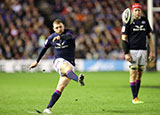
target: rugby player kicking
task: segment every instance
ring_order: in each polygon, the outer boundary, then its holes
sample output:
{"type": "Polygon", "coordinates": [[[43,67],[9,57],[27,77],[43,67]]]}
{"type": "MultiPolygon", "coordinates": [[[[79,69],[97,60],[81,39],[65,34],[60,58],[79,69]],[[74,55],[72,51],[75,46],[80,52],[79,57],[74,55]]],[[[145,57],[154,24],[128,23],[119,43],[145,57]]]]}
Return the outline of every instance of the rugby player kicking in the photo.
{"type": "Polygon", "coordinates": [[[67,29],[65,29],[65,27],[63,23],[60,19],[56,19],[53,23],[53,27],[54,33],[51,34],[46,40],[44,46],[41,51],[36,61],[30,65],[29,69],[35,68],[38,64],[42,57],[44,55],[48,48],[52,46],[54,49],[54,57],[55,55],[54,63],[54,67],[57,73],[58,72],[60,76],[59,82],[57,86],[57,88],[53,94],[50,101],[48,105],[44,110],[43,112],[48,114],[52,113],[51,110],[51,109],[53,106],[57,101],[61,95],[61,94],[66,86],[67,86],[71,79],[75,81],[80,83],[81,86],[84,86],[84,75],[82,74],[79,75],[79,77],[74,73],[75,65],[75,38],[72,31],[67,29]]]}

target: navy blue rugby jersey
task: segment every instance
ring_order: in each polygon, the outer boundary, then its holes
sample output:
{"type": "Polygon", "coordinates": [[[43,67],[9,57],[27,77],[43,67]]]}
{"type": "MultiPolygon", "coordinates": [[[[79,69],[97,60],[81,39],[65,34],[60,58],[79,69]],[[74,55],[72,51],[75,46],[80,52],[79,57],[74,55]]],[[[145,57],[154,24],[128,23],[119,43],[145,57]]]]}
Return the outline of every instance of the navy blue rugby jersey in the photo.
{"type": "Polygon", "coordinates": [[[73,32],[71,30],[65,29],[63,33],[60,36],[60,40],[54,41],[53,43],[53,38],[59,35],[56,33],[55,32],[50,35],[46,40],[44,46],[41,51],[37,59],[37,62],[39,62],[42,57],[47,50],[48,48],[52,46],[54,49],[54,55],[55,59],[58,58],[63,58],[70,62],[71,64],[75,65],[75,39],[73,35],[73,32]]]}
{"type": "Polygon", "coordinates": [[[146,43],[146,39],[149,33],[153,31],[152,30],[150,26],[147,18],[146,17],[142,17],[139,19],[134,19],[132,24],[128,25],[124,24],[122,27],[122,34],[123,34],[127,35],[128,39],[128,43],[129,49],[138,50],[146,50],[147,48],[146,43]]]}

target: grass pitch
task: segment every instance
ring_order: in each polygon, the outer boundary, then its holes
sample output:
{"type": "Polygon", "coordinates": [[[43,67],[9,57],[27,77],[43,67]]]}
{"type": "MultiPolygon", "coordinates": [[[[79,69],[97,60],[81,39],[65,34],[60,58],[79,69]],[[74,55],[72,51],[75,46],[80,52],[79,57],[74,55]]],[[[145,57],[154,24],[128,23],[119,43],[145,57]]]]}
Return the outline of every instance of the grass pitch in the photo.
{"type": "MultiPolygon", "coordinates": [[[[129,72],[85,72],[85,80],[86,86],[82,87],[74,81],[71,81],[62,94],[62,95],[58,101],[52,109],[53,115],[160,115],[160,72],[155,72],[151,73],[147,72],[143,75],[142,82],[142,86],[140,90],[139,99],[144,101],[144,104],[135,105],[131,103],[132,98],[131,91],[129,84],[129,72]]],[[[59,75],[55,72],[49,73],[42,73],[0,73],[0,115],[36,115],[35,110],[37,109],[41,111],[46,107],[49,101],[52,94],[55,90],[59,79],[59,75]]]]}

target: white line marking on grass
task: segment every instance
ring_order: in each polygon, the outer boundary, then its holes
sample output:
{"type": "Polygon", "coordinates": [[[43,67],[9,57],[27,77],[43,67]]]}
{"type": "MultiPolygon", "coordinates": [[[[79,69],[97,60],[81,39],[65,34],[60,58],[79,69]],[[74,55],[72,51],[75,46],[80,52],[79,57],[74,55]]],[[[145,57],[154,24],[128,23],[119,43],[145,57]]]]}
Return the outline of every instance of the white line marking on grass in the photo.
{"type": "Polygon", "coordinates": [[[36,113],[38,112],[31,111],[26,112],[29,113],[36,113]]]}

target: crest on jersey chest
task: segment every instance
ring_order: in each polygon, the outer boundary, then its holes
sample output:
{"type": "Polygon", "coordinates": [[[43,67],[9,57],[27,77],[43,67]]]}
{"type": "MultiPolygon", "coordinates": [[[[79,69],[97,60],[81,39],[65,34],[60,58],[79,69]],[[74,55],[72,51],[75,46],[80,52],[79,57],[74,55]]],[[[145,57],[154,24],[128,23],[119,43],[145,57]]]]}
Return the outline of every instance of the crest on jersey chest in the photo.
{"type": "Polygon", "coordinates": [[[142,20],[142,24],[145,24],[147,22],[143,21],[142,20]]]}

